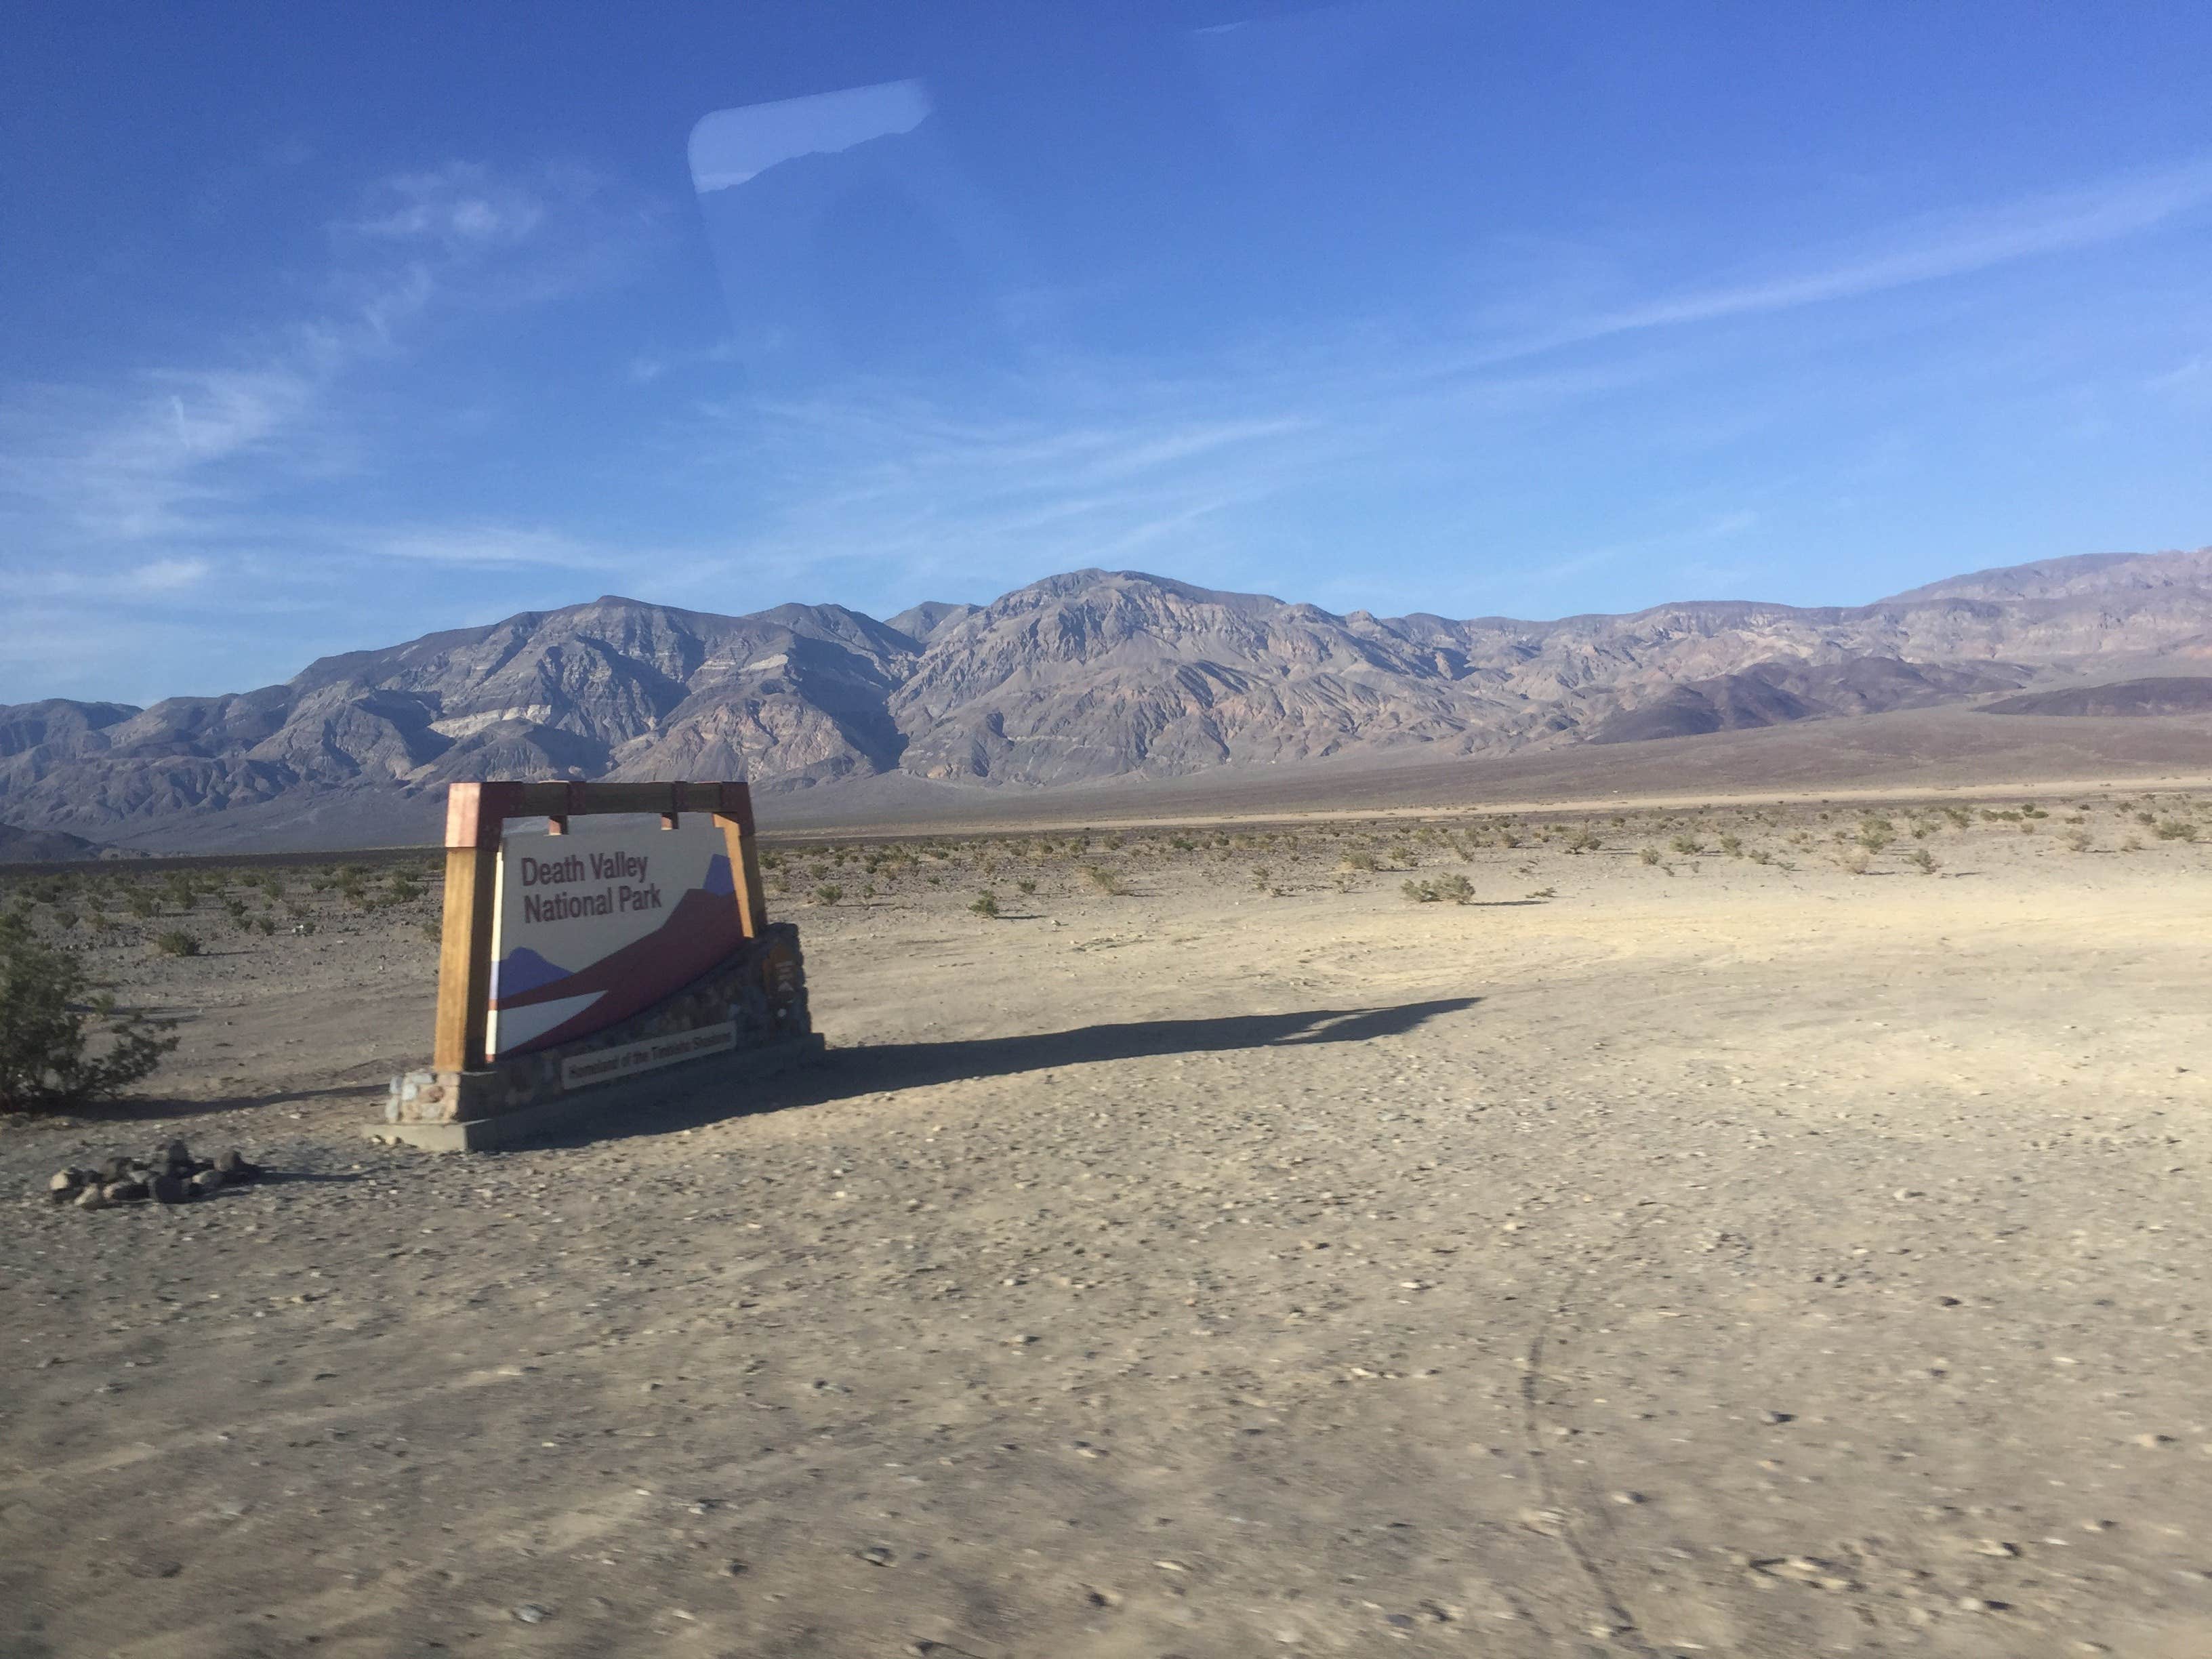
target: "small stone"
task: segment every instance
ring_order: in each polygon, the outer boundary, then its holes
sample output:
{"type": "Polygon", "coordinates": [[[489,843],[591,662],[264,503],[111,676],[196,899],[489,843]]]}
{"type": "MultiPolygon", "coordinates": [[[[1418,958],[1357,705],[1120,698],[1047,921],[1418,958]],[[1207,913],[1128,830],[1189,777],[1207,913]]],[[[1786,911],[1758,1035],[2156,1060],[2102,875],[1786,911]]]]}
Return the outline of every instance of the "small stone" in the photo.
{"type": "Polygon", "coordinates": [[[189,1168],[193,1161],[186,1142],[180,1139],[171,1140],[165,1149],[161,1161],[172,1169],[181,1167],[189,1168]]]}
{"type": "Polygon", "coordinates": [[[1384,1623],[1396,1628],[1407,1629],[1415,1626],[1416,1621],[1413,1616],[1403,1613],[1391,1613],[1385,1616],[1384,1623]]]}
{"type": "Polygon", "coordinates": [[[544,1621],[549,1616],[549,1610],[538,1604],[527,1603],[518,1606],[512,1610],[514,1620],[527,1624],[534,1624],[544,1621]]]}
{"type": "Polygon", "coordinates": [[[2132,1443],[2139,1447],[2155,1449],[2173,1443],[2173,1437],[2164,1434],[2152,1432],[2141,1434],[2134,1437],[2132,1443]]]}
{"type": "Polygon", "coordinates": [[[878,1546],[870,1547],[859,1552],[859,1558],[872,1565],[884,1566],[890,1565],[893,1559],[892,1551],[884,1547],[878,1546]]]}
{"type": "Polygon", "coordinates": [[[1973,1547],[1974,1553],[1983,1555],[2007,1559],[2017,1557],[2021,1553],[2017,1546],[2003,1540],[1985,1538],[1977,1541],[1973,1547]]]}
{"type": "Polygon", "coordinates": [[[84,1172],[73,1169],[66,1169],[57,1172],[50,1179],[48,1189],[52,1201],[58,1203],[69,1201],[85,1184],[84,1172]]]}
{"type": "Polygon", "coordinates": [[[111,1182],[102,1190],[110,1203],[124,1203],[142,1200],[149,1197],[149,1188],[145,1182],[131,1178],[111,1182]]]}
{"type": "Polygon", "coordinates": [[[1956,1605],[1960,1611],[1970,1613],[1990,1613],[2000,1610],[2003,1604],[1987,1599],[1972,1596],[1965,1596],[1959,1599],[1956,1605]]]}
{"type": "Polygon", "coordinates": [[[82,1189],[75,1195],[76,1206],[89,1210],[108,1207],[111,1202],[102,1187],[93,1185],[82,1189]]]}
{"type": "Polygon", "coordinates": [[[1794,1420],[1793,1414],[1769,1409],[1761,1411],[1759,1414],[1761,1423],[1770,1425],[1781,1425],[1794,1420]]]}
{"type": "Polygon", "coordinates": [[[136,1160],[126,1156],[118,1155],[108,1159],[100,1166],[99,1176],[102,1182],[111,1184],[130,1179],[137,1167],[136,1160]]]}
{"type": "Polygon", "coordinates": [[[222,1153],[215,1162],[215,1168],[230,1181],[241,1184],[257,1180],[263,1172],[260,1167],[251,1163],[234,1148],[222,1153]]]}
{"type": "Polygon", "coordinates": [[[214,1192],[226,1184],[225,1176],[219,1171],[210,1168],[198,1172],[191,1176],[189,1184],[196,1192],[204,1194],[214,1192]]]}
{"type": "Polygon", "coordinates": [[[181,1204],[189,1201],[193,1194],[189,1182],[179,1176],[166,1172],[155,1175],[145,1186],[149,1194],[157,1202],[166,1205],[181,1204]]]}
{"type": "Polygon", "coordinates": [[[1621,1489],[1610,1493],[1610,1501],[1620,1505],[1639,1505],[1645,1501],[1644,1495],[1638,1492],[1621,1489]]]}

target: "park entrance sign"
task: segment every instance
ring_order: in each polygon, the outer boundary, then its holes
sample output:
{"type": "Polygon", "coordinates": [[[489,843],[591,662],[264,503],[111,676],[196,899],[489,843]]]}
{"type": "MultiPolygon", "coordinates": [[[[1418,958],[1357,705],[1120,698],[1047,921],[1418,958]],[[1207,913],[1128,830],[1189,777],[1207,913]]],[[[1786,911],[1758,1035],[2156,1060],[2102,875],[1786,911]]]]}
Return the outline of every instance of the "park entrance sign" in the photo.
{"type": "Polygon", "coordinates": [[[495,1057],[554,1045],[605,1028],[672,995],[740,947],[745,938],[732,864],[722,833],[710,826],[556,836],[524,834],[505,836],[499,864],[488,1049],[495,1057]]]}
{"type": "Polygon", "coordinates": [[[796,929],[766,921],[749,793],[743,783],[602,784],[558,782],[454,784],[450,790],[438,1016],[431,1067],[395,1079],[379,1134],[426,1146],[467,1148],[511,1141],[583,1114],[674,1088],[742,1080],[820,1047],[811,1031],[796,929]],[[510,819],[544,817],[544,830],[507,830],[510,819]]]}

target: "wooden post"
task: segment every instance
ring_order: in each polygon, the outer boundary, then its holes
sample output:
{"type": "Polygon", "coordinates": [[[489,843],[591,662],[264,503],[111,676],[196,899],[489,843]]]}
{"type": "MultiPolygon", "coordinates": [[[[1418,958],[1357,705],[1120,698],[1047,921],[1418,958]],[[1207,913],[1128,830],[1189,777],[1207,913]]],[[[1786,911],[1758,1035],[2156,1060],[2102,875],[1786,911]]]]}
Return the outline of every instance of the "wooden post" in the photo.
{"type": "Polygon", "coordinates": [[[432,1065],[435,1070],[456,1072],[475,1069],[483,1065],[489,999],[495,881],[501,825],[517,805],[520,786],[510,783],[461,782],[449,786],[445,888],[437,1010],[432,1065]]]}
{"type": "Polygon", "coordinates": [[[714,822],[724,833],[744,936],[749,939],[759,938],[766,924],[764,894],[757,859],[756,828],[748,785],[740,782],[719,785],[719,809],[714,814],[714,822]]]}

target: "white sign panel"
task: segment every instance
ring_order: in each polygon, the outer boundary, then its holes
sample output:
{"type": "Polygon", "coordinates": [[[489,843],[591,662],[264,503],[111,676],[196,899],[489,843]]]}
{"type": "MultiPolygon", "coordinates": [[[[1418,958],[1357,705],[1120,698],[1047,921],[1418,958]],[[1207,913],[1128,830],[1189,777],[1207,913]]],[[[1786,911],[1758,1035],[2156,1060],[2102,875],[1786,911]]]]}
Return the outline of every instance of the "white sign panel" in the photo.
{"type": "Polygon", "coordinates": [[[558,1044],[604,1029],[672,995],[735,951],[744,940],[733,872],[722,830],[709,823],[670,830],[648,827],[565,835],[522,834],[504,836],[499,865],[488,1048],[495,1057],[558,1044]]]}

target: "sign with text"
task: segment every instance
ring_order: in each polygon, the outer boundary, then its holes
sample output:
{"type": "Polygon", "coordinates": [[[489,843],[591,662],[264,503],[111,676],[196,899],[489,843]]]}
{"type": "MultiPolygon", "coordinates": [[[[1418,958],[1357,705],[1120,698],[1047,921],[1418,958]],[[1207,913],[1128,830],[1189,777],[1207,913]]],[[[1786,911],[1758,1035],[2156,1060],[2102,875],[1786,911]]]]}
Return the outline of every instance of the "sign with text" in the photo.
{"type": "Polygon", "coordinates": [[[499,858],[487,1048],[495,1058],[548,1047],[598,1031],[674,994],[740,947],[744,934],[727,842],[712,824],[674,829],[642,828],[569,835],[511,834],[502,838],[499,858]]]}
{"type": "Polygon", "coordinates": [[[568,1056],[562,1060],[561,1077],[562,1089],[572,1089],[617,1079],[711,1054],[728,1052],[736,1047],[736,1022],[726,1022],[568,1056]]]}

